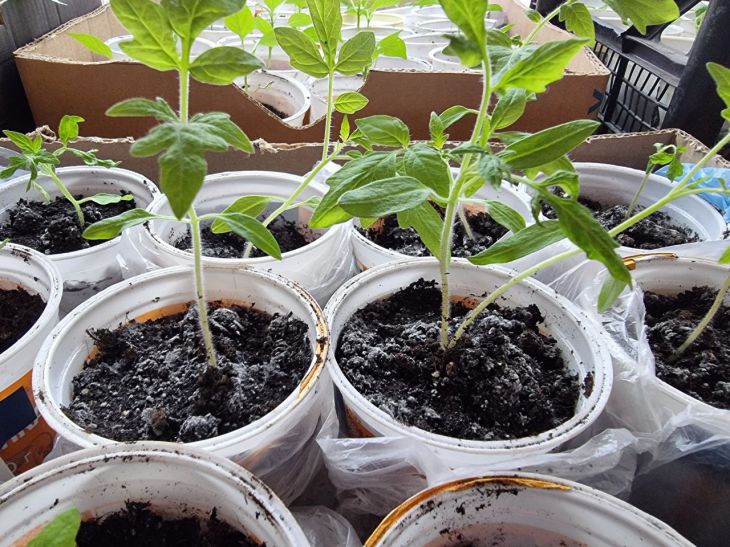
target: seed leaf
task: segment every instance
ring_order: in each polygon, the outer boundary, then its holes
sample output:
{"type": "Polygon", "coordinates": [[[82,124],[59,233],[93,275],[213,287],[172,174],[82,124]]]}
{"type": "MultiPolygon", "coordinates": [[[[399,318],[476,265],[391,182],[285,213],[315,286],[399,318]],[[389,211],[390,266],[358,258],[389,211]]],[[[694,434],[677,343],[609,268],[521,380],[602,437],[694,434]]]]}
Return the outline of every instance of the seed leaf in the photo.
{"type": "Polygon", "coordinates": [[[113,238],[120,234],[124,230],[156,218],[166,218],[161,216],[150,213],[142,209],[137,208],[122,213],[116,216],[104,219],[88,226],[83,233],[83,238],[91,240],[105,240],[113,238]]]}

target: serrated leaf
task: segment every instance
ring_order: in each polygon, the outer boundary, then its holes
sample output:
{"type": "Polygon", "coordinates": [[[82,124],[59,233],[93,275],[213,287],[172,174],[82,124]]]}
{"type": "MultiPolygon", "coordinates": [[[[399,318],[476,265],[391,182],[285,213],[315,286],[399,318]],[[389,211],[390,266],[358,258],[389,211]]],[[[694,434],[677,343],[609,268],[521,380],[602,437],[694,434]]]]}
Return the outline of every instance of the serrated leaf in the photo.
{"type": "Polygon", "coordinates": [[[413,228],[417,233],[424,244],[432,255],[438,258],[440,254],[440,240],[443,227],[443,220],[441,216],[434,208],[430,202],[427,201],[413,208],[397,213],[397,218],[399,226],[404,229],[413,228]]]}
{"type": "Polygon", "coordinates": [[[550,220],[536,224],[530,225],[508,237],[496,242],[487,249],[467,259],[474,264],[482,265],[507,263],[517,259],[525,257],[565,238],[564,234],[558,221],[550,220]]]}
{"type": "Polygon", "coordinates": [[[519,232],[526,227],[526,223],[523,217],[516,210],[504,203],[494,200],[484,200],[485,206],[487,212],[493,220],[513,233],[519,232]]]}
{"type": "Polygon", "coordinates": [[[157,97],[154,101],[143,98],[134,98],[125,100],[115,104],[106,111],[106,115],[112,117],[137,117],[150,116],[160,121],[178,121],[177,115],[163,98],[157,97]]]}
{"type": "Polygon", "coordinates": [[[82,33],[68,33],[69,36],[79,42],[91,51],[108,59],[112,59],[113,55],[111,48],[103,41],[94,35],[82,33]]]}
{"type": "Polygon", "coordinates": [[[72,508],[59,514],[47,524],[43,528],[40,533],[27,543],[27,547],[75,547],[76,543],[76,539],[81,523],[81,512],[76,508],[72,508]]]}
{"type": "Polygon", "coordinates": [[[344,114],[353,114],[363,109],[369,102],[367,98],[359,92],[353,91],[349,91],[339,95],[336,99],[334,106],[337,111],[344,114]]]}
{"type": "Polygon", "coordinates": [[[336,71],[344,75],[353,75],[361,72],[372,64],[375,47],[375,35],[371,32],[360,32],[345,42],[342,46],[339,53],[335,67],[336,71]]]}
{"type": "MultiPolygon", "coordinates": [[[[266,208],[269,203],[275,199],[273,196],[257,195],[251,195],[238,198],[230,205],[223,210],[222,213],[242,213],[255,218],[259,216],[266,208]]],[[[215,220],[211,226],[211,231],[216,234],[230,232],[231,228],[220,220],[215,220]]]]}
{"type": "Polygon", "coordinates": [[[278,260],[281,260],[281,252],[279,244],[269,230],[257,219],[242,213],[232,212],[234,213],[221,213],[216,215],[216,220],[226,224],[233,232],[242,237],[251,243],[257,248],[268,255],[278,260]]]}
{"type": "Polygon", "coordinates": [[[726,108],[721,113],[722,117],[726,120],[730,121],[730,69],[727,68],[717,63],[709,62],[706,66],[716,85],[717,93],[725,104],[726,108]]]}
{"type": "Polygon", "coordinates": [[[611,307],[627,285],[624,281],[615,279],[614,277],[608,276],[602,285],[597,302],[597,306],[599,313],[603,313],[611,307]]]}
{"type": "Polygon", "coordinates": [[[231,120],[229,114],[220,112],[213,112],[209,113],[200,113],[195,115],[190,119],[190,123],[199,125],[205,127],[209,133],[222,139],[231,146],[247,153],[254,153],[254,148],[249,138],[237,124],[231,120]]]}
{"type": "Polygon", "coordinates": [[[419,143],[407,149],[404,154],[403,159],[403,169],[405,174],[418,180],[425,186],[429,188],[436,194],[445,199],[449,196],[450,190],[450,167],[443,158],[440,152],[424,144],[419,143]]]}
{"type": "Polygon", "coordinates": [[[205,51],[190,64],[190,73],[193,78],[201,82],[214,85],[229,85],[237,78],[248,74],[263,67],[262,61],[255,56],[237,47],[219,46],[205,51]]]}
{"type": "Polygon", "coordinates": [[[559,20],[565,23],[566,29],[580,37],[589,39],[588,46],[593,47],[595,43],[595,27],[591,13],[586,5],[579,2],[574,4],[564,4],[560,7],[559,16],[559,20]]]}
{"type": "Polygon", "coordinates": [[[275,31],[278,43],[289,57],[291,66],[307,74],[316,78],[329,75],[329,69],[327,64],[320,54],[315,42],[308,36],[304,33],[295,29],[291,29],[283,27],[277,27],[275,31]]]}
{"type": "Polygon", "coordinates": [[[401,146],[406,147],[410,140],[410,132],[406,124],[399,119],[391,116],[383,115],[375,115],[357,120],[356,124],[359,129],[371,143],[386,146],[401,146]]]}
{"type": "Polygon", "coordinates": [[[34,153],[35,148],[32,140],[24,134],[22,133],[10,130],[3,130],[3,134],[15,144],[23,153],[30,154],[34,153]]]}
{"type": "Polygon", "coordinates": [[[664,23],[674,21],[680,17],[679,10],[674,0],[604,0],[605,3],[615,11],[622,19],[630,21],[642,34],[646,33],[647,26],[663,24],[664,23]]]}
{"type": "Polygon", "coordinates": [[[490,154],[485,154],[480,157],[478,165],[478,171],[483,180],[494,187],[499,187],[504,179],[508,177],[511,171],[510,167],[501,157],[490,154]]]}
{"type": "Polygon", "coordinates": [[[362,217],[380,217],[413,208],[428,200],[431,195],[431,190],[425,186],[418,180],[412,177],[404,176],[391,177],[393,178],[377,180],[361,187],[344,193],[339,202],[341,207],[353,216],[362,217]]]}
{"type": "Polygon", "coordinates": [[[176,69],[179,65],[176,41],[167,16],[161,6],[151,0],[111,0],[111,9],[122,24],[133,36],[134,40],[120,43],[120,47],[127,55],[144,63],[151,67],[162,71],[176,69]]]}
{"type": "Polygon", "coordinates": [[[601,123],[591,120],[576,120],[546,129],[518,140],[508,146],[498,155],[514,169],[523,169],[543,165],[562,157],[584,141],[589,136],[595,132],[601,123]]]}
{"type": "Polygon", "coordinates": [[[156,218],[165,218],[142,209],[137,208],[122,213],[116,216],[104,219],[88,226],[83,233],[83,238],[91,240],[105,240],[113,238],[117,236],[124,230],[156,218]]]}

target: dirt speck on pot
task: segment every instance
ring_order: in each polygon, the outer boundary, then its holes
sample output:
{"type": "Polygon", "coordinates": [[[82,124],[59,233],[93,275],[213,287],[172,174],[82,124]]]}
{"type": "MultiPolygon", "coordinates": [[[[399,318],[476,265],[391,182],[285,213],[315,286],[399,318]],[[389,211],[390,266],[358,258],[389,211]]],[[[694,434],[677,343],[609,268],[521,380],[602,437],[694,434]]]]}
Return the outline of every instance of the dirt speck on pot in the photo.
{"type": "Polygon", "coordinates": [[[42,314],[45,307],[43,299],[38,295],[32,295],[21,288],[14,290],[0,290],[0,353],[4,352],[22,337],[29,330],[42,314]]]}
{"type": "MultiPolygon", "coordinates": [[[[344,326],[336,352],[338,363],[348,380],[371,402],[401,422],[435,433],[469,440],[504,440],[534,435],[556,427],[574,415],[581,388],[578,377],[567,368],[555,340],[540,333],[539,326],[543,319],[536,305],[520,308],[504,308],[494,305],[478,317],[453,351],[444,354],[439,344],[440,312],[440,292],[434,283],[420,280],[386,299],[372,303],[357,311],[344,326]]],[[[453,305],[450,327],[454,331],[469,308],[458,303],[453,305]]]]}

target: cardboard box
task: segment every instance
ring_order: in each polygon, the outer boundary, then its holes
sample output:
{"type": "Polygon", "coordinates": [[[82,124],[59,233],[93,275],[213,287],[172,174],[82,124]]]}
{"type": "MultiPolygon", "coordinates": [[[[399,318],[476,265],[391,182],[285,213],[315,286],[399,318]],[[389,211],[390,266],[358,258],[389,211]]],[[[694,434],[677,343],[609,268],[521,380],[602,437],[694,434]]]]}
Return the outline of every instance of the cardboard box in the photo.
{"type": "MultiPolygon", "coordinates": [[[[86,119],[84,133],[104,137],[142,136],[152,124],[145,118],[107,118],[104,113],[109,106],[121,100],[136,96],[152,98],[162,95],[173,105],[177,104],[177,78],[174,72],[161,73],[133,61],[106,61],[66,35],[70,32],[94,34],[103,40],[126,33],[109,8],[105,6],[85,16],[72,21],[37,41],[14,52],[18,68],[37,125],[55,126],[64,114],[80,115],[86,119]]],[[[426,140],[430,113],[458,104],[473,107],[479,106],[482,88],[480,75],[470,73],[388,71],[373,70],[361,91],[371,102],[358,116],[385,114],[401,117],[409,126],[415,138],[426,140]]],[[[609,72],[586,47],[569,65],[564,79],[554,84],[535,102],[529,104],[525,116],[511,129],[533,131],[571,120],[596,116],[608,82],[609,72]]],[[[248,98],[239,87],[233,85],[218,87],[194,82],[190,94],[192,111],[226,111],[252,137],[280,143],[317,142],[322,140],[324,122],[320,120],[302,128],[294,128],[285,124],[258,103],[248,98]]],[[[517,0],[496,0],[502,5],[514,32],[524,36],[534,27],[517,0]]],[[[468,140],[471,120],[463,120],[448,130],[453,140],[468,140]]],[[[568,38],[568,33],[547,25],[536,37],[540,42],[568,38]]]]}

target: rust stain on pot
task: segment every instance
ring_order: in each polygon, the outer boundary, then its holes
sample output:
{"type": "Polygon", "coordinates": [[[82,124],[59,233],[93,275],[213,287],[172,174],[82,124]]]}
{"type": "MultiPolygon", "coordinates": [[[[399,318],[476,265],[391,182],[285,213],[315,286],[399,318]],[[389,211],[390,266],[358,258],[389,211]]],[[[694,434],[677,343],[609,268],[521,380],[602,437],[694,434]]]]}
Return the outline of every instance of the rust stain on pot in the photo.
{"type": "Polygon", "coordinates": [[[423,491],[408,499],[388,514],[364,543],[364,547],[375,547],[389,531],[395,527],[411,510],[432,498],[440,494],[448,492],[458,492],[470,489],[474,487],[493,484],[503,486],[568,491],[572,490],[570,486],[546,480],[512,476],[496,476],[492,477],[485,477],[461,479],[442,484],[423,491]]]}
{"type": "Polygon", "coordinates": [[[658,258],[677,259],[678,257],[676,254],[667,252],[668,253],[658,253],[646,254],[634,255],[628,256],[623,258],[624,264],[628,270],[632,271],[636,269],[637,265],[637,262],[641,262],[658,258]]]}
{"type": "Polygon", "coordinates": [[[349,406],[345,405],[345,410],[347,430],[350,435],[355,438],[372,438],[375,436],[363,423],[351,409],[349,406]]]}

